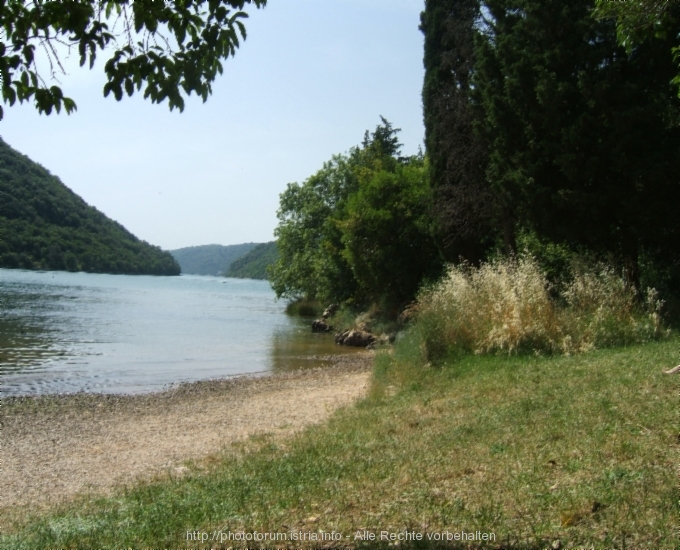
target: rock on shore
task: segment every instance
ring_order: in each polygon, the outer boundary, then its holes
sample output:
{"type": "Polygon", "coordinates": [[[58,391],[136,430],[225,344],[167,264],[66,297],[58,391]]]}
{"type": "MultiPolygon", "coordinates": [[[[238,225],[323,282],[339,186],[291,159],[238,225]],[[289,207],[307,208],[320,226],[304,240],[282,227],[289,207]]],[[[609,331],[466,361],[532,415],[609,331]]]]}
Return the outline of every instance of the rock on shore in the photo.
{"type": "Polygon", "coordinates": [[[351,330],[335,335],[335,343],[355,347],[366,347],[372,345],[376,340],[375,336],[365,331],[359,330],[351,330]]]}
{"type": "Polygon", "coordinates": [[[331,332],[334,328],[323,319],[317,319],[312,322],[311,328],[312,326],[312,332],[316,333],[320,333],[331,332]]]}

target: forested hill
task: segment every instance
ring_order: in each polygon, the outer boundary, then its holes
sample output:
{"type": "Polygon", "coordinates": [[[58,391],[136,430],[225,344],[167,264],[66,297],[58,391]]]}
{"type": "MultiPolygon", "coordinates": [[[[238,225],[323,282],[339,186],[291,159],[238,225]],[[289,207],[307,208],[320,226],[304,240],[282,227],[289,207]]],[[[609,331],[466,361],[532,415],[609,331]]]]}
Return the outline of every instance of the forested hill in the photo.
{"type": "Polygon", "coordinates": [[[137,238],[118,223],[108,218],[69,189],[56,177],[24,155],[14,150],[0,138],[0,267],[11,268],[62,270],[122,274],[179,275],[180,267],[170,254],[137,238]]]}
{"type": "Polygon", "coordinates": [[[276,241],[272,241],[267,243],[259,244],[249,252],[240,258],[233,262],[229,270],[226,274],[227,277],[258,279],[268,279],[267,267],[275,263],[278,258],[278,251],[276,241]]]}
{"type": "Polygon", "coordinates": [[[242,244],[225,246],[216,244],[188,247],[169,251],[181,266],[182,273],[190,274],[220,276],[225,274],[233,262],[247,253],[257,246],[257,243],[246,243],[242,244]]]}

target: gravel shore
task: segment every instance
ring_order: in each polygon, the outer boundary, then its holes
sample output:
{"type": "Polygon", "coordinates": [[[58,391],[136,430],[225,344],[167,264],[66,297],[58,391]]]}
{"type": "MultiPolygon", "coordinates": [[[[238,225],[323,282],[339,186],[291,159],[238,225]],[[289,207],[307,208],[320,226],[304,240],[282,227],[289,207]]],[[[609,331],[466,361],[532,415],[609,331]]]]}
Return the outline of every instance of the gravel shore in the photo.
{"type": "Polygon", "coordinates": [[[363,396],[367,392],[373,353],[367,352],[326,358],[333,362],[331,367],[258,377],[242,377],[182,384],[158,393],[131,396],[98,394],[83,394],[30,397],[7,397],[0,400],[2,423],[2,462],[0,472],[0,511],[51,506],[84,494],[105,494],[115,487],[160,475],[182,475],[187,461],[200,461],[254,435],[265,433],[285,437],[311,424],[323,421],[337,408],[346,405],[363,396]]]}

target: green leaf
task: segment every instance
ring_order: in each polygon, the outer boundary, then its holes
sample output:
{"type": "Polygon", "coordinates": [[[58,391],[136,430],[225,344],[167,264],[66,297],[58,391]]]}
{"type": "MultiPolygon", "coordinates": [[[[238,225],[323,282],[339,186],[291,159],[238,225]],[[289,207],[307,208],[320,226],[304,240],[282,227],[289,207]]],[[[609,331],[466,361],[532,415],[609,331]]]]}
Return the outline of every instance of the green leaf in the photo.
{"type": "Polygon", "coordinates": [[[3,96],[4,101],[9,103],[11,107],[14,104],[16,100],[16,93],[14,89],[12,87],[8,86],[3,86],[2,90],[3,96]]]}
{"type": "MultiPolygon", "coordinates": [[[[36,62],[35,49],[45,35],[52,41],[69,43],[77,47],[80,66],[94,68],[98,52],[110,49],[103,67],[108,80],[103,88],[103,95],[107,97],[112,93],[120,101],[124,92],[130,95],[147,83],[144,95],[155,103],[172,99],[172,108],[184,109],[184,100],[179,97],[195,92],[205,100],[212,92],[211,83],[222,70],[221,60],[234,54],[241,37],[245,37],[245,28],[239,20],[248,16],[243,10],[233,14],[231,8],[241,9],[247,4],[259,8],[267,4],[262,0],[142,0],[133,2],[129,0],[0,0],[2,19],[0,26],[6,32],[0,46],[0,73],[6,83],[18,77],[19,85],[12,84],[13,92],[2,93],[8,105],[17,99],[23,101],[40,91],[34,102],[39,112],[48,114],[53,110],[70,109],[63,101],[60,88],[41,88],[38,70],[32,70],[36,62]],[[117,29],[132,28],[131,45],[124,32],[121,38],[122,47],[118,47],[107,22],[119,17],[117,29]],[[158,33],[161,28],[168,28],[170,46],[165,47],[158,33]],[[152,53],[156,55],[155,59],[143,59],[152,53]]],[[[61,65],[59,53],[52,66],[59,72],[61,65]]]]}

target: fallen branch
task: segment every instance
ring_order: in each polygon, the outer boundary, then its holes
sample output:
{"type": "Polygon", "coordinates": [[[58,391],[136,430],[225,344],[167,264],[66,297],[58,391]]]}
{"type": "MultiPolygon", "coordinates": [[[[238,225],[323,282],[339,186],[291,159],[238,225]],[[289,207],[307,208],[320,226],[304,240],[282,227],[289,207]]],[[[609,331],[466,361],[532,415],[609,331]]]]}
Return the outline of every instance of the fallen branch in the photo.
{"type": "Polygon", "coordinates": [[[677,366],[667,371],[664,371],[665,374],[675,374],[680,372],[680,365],[677,366]]]}

